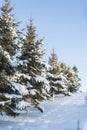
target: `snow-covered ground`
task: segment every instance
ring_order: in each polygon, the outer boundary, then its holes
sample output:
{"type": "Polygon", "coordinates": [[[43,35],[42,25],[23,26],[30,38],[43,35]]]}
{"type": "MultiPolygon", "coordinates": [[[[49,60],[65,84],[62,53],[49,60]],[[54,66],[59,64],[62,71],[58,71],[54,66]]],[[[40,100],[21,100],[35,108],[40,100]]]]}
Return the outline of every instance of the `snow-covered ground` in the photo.
{"type": "Polygon", "coordinates": [[[42,113],[36,109],[34,108],[30,108],[28,111],[30,112],[22,112],[20,116],[16,117],[0,116],[0,130],[78,130],[78,126],[77,123],[79,119],[79,124],[80,130],[87,130],[87,105],[85,99],[86,93],[79,93],[79,92],[71,96],[65,97],[61,95],[62,96],[57,96],[53,101],[49,101],[42,103],[42,106],[45,108],[44,113],[42,113]]]}

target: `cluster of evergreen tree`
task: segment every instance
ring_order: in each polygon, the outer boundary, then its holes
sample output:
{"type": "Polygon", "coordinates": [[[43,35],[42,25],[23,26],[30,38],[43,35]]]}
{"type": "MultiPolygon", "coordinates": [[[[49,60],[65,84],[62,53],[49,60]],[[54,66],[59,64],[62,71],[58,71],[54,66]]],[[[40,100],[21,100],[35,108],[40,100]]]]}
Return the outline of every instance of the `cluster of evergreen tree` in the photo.
{"type": "Polygon", "coordinates": [[[10,4],[10,0],[4,0],[4,4],[1,8],[0,23],[0,112],[1,114],[5,113],[9,115],[13,115],[14,116],[20,114],[15,111],[17,109],[25,109],[26,107],[30,107],[30,105],[32,105],[39,109],[42,113],[43,111],[40,105],[40,102],[48,99],[52,97],[57,94],[71,95],[69,94],[75,92],[79,89],[80,84],[80,80],[78,76],[78,71],[76,65],[72,68],[66,65],[65,63],[59,62],[56,54],[54,50],[53,51],[50,58],[49,57],[49,62],[48,64],[42,61],[42,58],[44,54],[44,50],[42,50],[43,40],[44,39],[39,39],[37,38],[36,29],[33,24],[33,20],[31,18],[29,24],[27,27],[26,35],[24,37],[20,30],[18,30],[19,23],[15,21],[14,16],[12,13],[13,9],[10,4]]]}

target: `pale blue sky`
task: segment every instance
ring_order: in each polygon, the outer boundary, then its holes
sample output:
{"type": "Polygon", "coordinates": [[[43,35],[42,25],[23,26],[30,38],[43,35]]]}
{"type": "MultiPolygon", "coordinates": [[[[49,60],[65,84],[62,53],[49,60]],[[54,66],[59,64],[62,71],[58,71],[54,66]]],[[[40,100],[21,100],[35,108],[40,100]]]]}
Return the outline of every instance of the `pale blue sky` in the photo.
{"type": "MultiPolygon", "coordinates": [[[[43,57],[47,60],[53,48],[55,49],[55,51],[57,54],[60,61],[64,61],[66,64],[71,66],[75,65],[77,66],[79,70],[79,74],[82,80],[82,85],[83,87],[87,87],[87,59],[86,61],[87,53],[87,1],[85,0],[12,0],[12,4],[15,4],[15,8],[14,12],[16,13],[15,16],[15,17],[18,21],[22,21],[21,26],[23,28],[27,26],[29,18],[32,16],[34,20],[34,25],[37,26],[37,34],[38,34],[40,38],[44,38],[45,43],[44,48],[46,48],[46,55],[43,57]]],[[[0,0],[2,1],[4,0],[0,0]]],[[[0,4],[1,6],[1,2],[0,4]]]]}

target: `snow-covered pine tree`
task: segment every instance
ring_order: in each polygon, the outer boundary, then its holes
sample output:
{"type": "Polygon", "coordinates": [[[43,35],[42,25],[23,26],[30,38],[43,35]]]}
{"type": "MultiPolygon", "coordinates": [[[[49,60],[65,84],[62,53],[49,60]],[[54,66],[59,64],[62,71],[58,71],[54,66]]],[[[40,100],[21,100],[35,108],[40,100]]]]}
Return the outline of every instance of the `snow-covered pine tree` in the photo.
{"type": "Polygon", "coordinates": [[[24,73],[21,77],[20,78],[21,80],[19,81],[23,84],[27,85],[27,87],[29,91],[29,99],[31,96],[31,102],[33,102],[33,104],[37,106],[39,105],[39,101],[44,100],[48,97],[47,90],[47,88],[48,84],[43,76],[43,68],[44,66],[41,60],[42,60],[42,55],[43,57],[44,52],[41,48],[43,44],[43,40],[41,39],[38,40],[37,37],[36,33],[36,29],[33,24],[33,20],[31,19],[30,18],[30,23],[27,27],[27,34],[26,34],[24,39],[23,41],[22,54],[20,58],[23,64],[22,64],[17,68],[19,68],[21,73],[24,73]],[[24,75],[24,74],[26,75],[26,79],[24,75]]]}
{"type": "Polygon", "coordinates": [[[0,103],[1,105],[1,109],[0,111],[3,111],[7,113],[8,114],[9,114],[13,115],[18,114],[14,112],[12,108],[14,108],[15,104],[12,102],[15,96],[17,98],[19,93],[20,96],[19,90],[18,92],[17,86],[12,86],[15,85],[11,82],[11,78],[13,77],[15,70],[13,66],[12,65],[12,61],[13,57],[16,52],[16,50],[18,47],[18,43],[17,38],[18,40],[19,32],[17,30],[18,23],[16,23],[14,19],[14,15],[11,14],[11,13],[13,9],[10,4],[10,0],[4,0],[4,4],[1,8],[0,25],[0,96],[1,94],[0,99],[2,102],[0,103]],[[11,103],[9,105],[7,99],[10,99],[11,103]],[[12,95],[13,93],[13,97],[12,95]],[[3,97],[5,98],[2,98],[3,97]]]}
{"type": "Polygon", "coordinates": [[[55,94],[59,94],[61,93],[65,95],[71,95],[69,94],[77,91],[78,91],[78,90],[80,86],[80,79],[78,75],[78,70],[76,66],[75,66],[72,68],[68,66],[66,66],[66,64],[62,62],[59,62],[57,58],[57,56],[54,51],[53,49],[53,53],[52,53],[50,58],[49,59],[49,64],[50,66],[48,70],[47,77],[50,83],[51,88],[50,89],[51,94],[52,92],[52,96],[55,92],[55,94]]]}
{"type": "Polygon", "coordinates": [[[56,74],[60,73],[60,64],[58,60],[58,58],[54,50],[54,48],[51,54],[51,57],[49,57],[49,63],[51,67],[52,67],[50,71],[52,71],[53,75],[54,74],[58,73],[56,74]]]}
{"type": "Polygon", "coordinates": [[[6,51],[12,56],[16,53],[16,49],[18,48],[18,44],[17,39],[19,35],[19,31],[17,29],[19,23],[16,22],[14,18],[14,15],[12,15],[13,7],[11,7],[10,0],[4,0],[4,4],[1,8],[0,24],[0,44],[4,49],[6,51]]]}
{"type": "Polygon", "coordinates": [[[50,93],[53,97],[54,94],[62,94],[60,93],[65,94],[67,93],[65,83],[65,79],[62,72],[61,64],[58,60],[57,56],[54,50],[54,48],[52,54],[51,52],[51,57],[49,59],[49,65],[50,65],[47,75],[47,79],[49,80],[50,86],[50,93]]]}
{"type": "Polygon", "coordinates": [[[78,70],[76,66],[72,67],[74,68],[67,67],[66,73],[65,74],[68,81],[67,87],[68,85],[68,91],[72,93],[78,91],[79,88],[81,84],[80,83],[81,80],[78,75],[78,70]]]}
{"type": "Polygon", "coordinates": [[[27,33],[24,39],[24,43],[23,46],[21,59],[27,62],[27,66],[23,68],[25,69],[24,70],[22,69],[24,72],[29,73],[30,76],[36,76],[34,75],[38,74],[36,75],[41,74],[42,65],[40,59],[41,59],[43,55],[43,51],[40,50],[40,49],[42,45],[42,39],[38,40],[36,40],[37,36],[36,33],[36,29],[33,25],[33,21],[34,20],[30,19],[30,23],[28,27],[27,25],[27,33]]]}
{"type": "Polygon", "coordinates": [[[12,101],[11,103],[13,96],[12,98],[11,94],[18,94],[18,92],[13,86],[9,80],[9,76],[12,76],[14,71],[13,68],[10,63],[10,58],[9,54],[5,51],[4,51],[2,47],[0,45],[0,113],[3,114],[1,113],[6,112],[6,114],[14,116],[18,114],[15,112],[14,111],[12,108],[12,101]]]}

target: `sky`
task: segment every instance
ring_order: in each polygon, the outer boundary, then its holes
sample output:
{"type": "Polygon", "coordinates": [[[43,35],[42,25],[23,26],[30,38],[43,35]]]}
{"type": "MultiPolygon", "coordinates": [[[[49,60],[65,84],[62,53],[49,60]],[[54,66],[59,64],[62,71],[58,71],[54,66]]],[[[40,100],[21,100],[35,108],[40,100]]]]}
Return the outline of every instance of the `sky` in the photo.
{"type": "MultiPolygon", "coordinates": [[[[15,13],[15,17],[17,21],[21,21],[20,29],[21,28],[26,28],[26,27],[29,23],[29,19],[31,16],[34,20],[34,24],[37,28],[37,31],[38,37],[43,38],[44,38],[44,43],[45,41],[44,47],[46,50],[46,54],[44,55],[44,59],[47,60],[51,53],[53,48],[54,48],[59,60],[59,61],[64,62],[68,65],[72,67],[72,66],[76,65],[79,71],[79,77],[80,77],[82,81],[82,87],[87,90],[87,59],[86,61],[87,53],[87,1],[85,0],[12,0],[12,5],[15,5],[14,11],[15,13]]],[[[1,0],[0,5],[2,5],[3,1],[4,0],[1,0]]]]}

